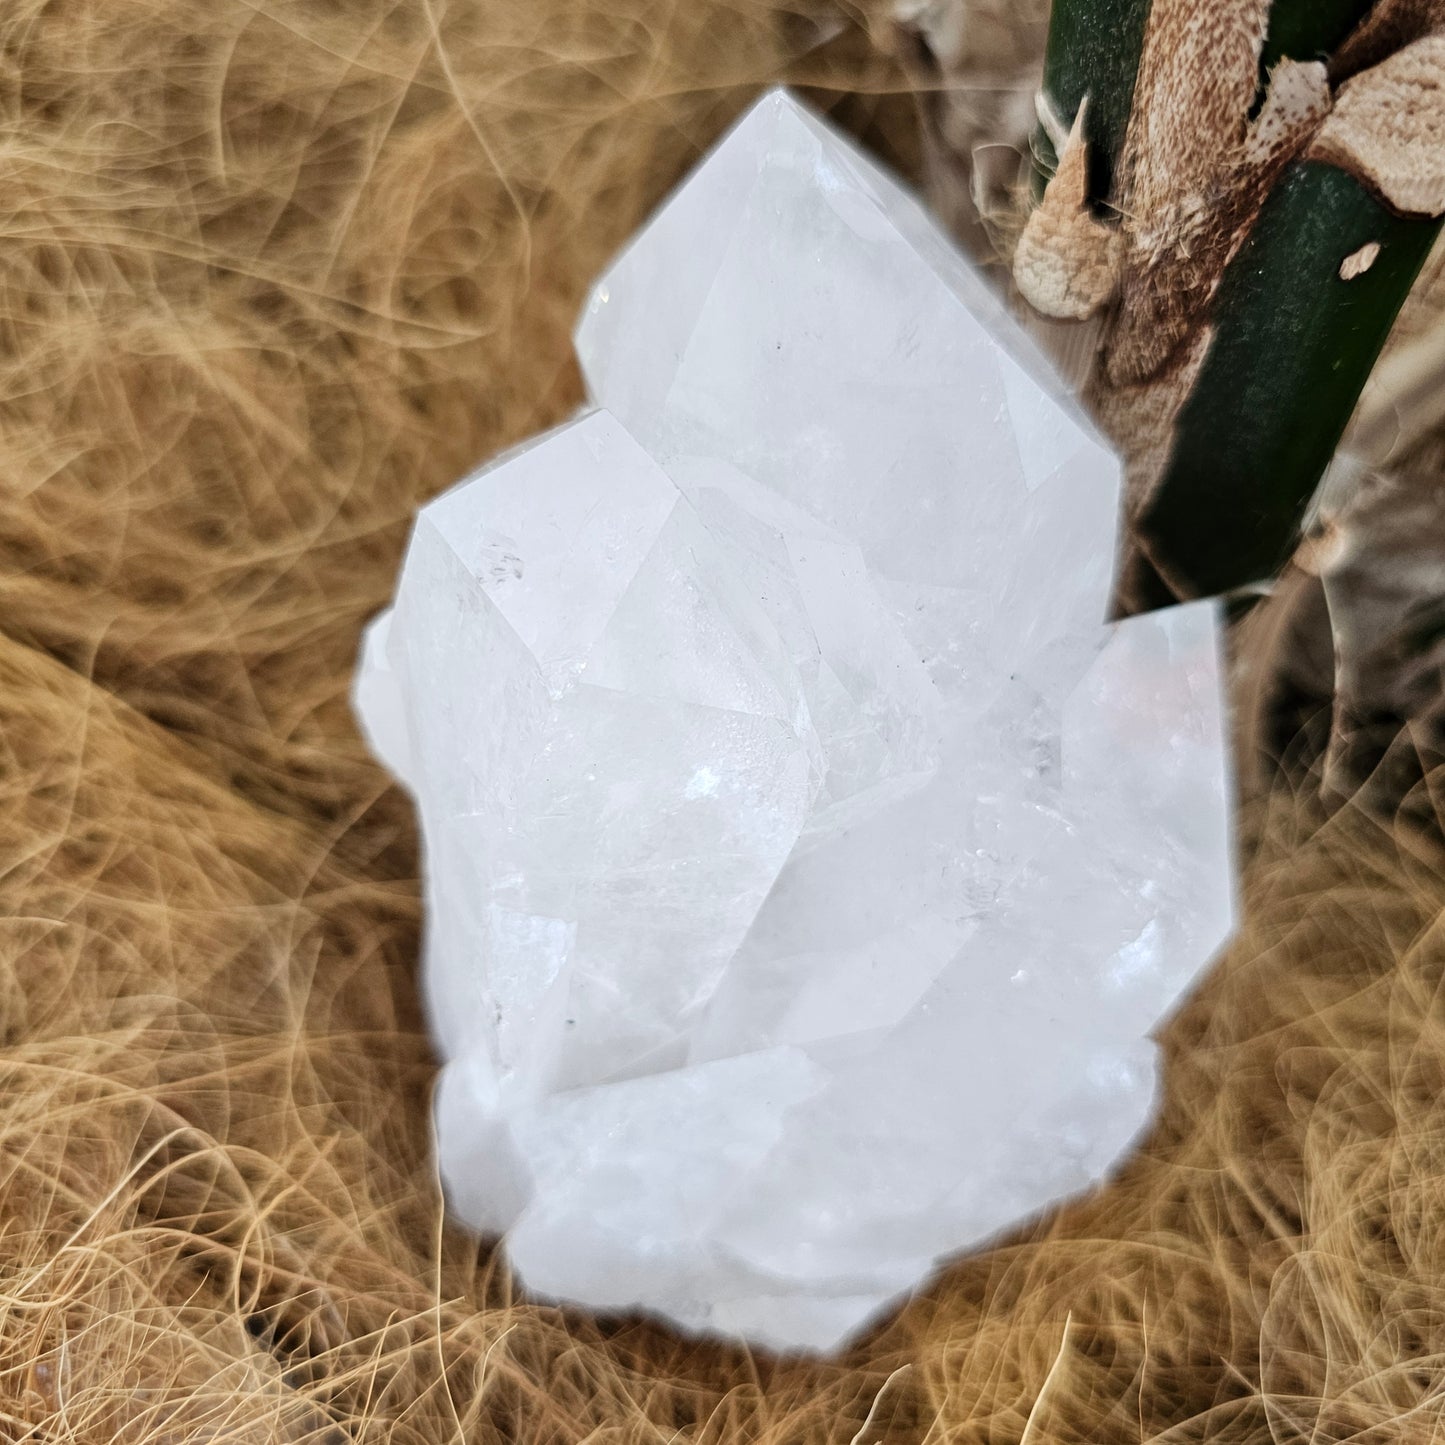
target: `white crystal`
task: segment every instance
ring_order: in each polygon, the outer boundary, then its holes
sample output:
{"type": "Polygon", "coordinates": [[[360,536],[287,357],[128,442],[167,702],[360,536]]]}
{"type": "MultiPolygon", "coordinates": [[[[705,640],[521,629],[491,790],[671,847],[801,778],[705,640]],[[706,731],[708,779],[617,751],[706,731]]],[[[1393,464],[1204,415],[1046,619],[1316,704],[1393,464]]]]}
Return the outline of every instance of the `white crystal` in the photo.
{"type": "Polygon", "coordinates": [[[834,1346],[953,1252],[1098,1179],[1150,1119],[1155,1082],[1154,1028],[1233,926],[1231,846],[1217,612],[1206,602],[1105,627],[1120,468],[984,285],[902,190],[839,136],[780,93],[756,106],[603,278],[576,338],[597,411],[501,459],[422,510],[392,608],[367,633],[356,703],[374,748],[416,795],[426,848],[427,996],[444,1067],[437,1098],[438,1150],[453,1208],[481,1231],[508,1231],[510,1256],[531,1289],[606,1309],[649,1308],[681,1324],[796,1349],[834,1346]]]}

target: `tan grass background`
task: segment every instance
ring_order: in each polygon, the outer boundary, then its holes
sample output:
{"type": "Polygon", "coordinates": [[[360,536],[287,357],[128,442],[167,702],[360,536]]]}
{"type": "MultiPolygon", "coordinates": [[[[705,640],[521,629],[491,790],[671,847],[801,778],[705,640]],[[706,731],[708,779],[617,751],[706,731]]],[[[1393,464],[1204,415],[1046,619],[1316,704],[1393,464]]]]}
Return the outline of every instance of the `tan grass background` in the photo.
{"type": "Polygon", "coordinates": [[[492,1441],[527,1445],[727,1445],[743,1441],[1426,1441],[1445,1431],[1445,1034],[1440,871],[1421,849],[1350,810],[1325,823],[1283,793],[1255,810],[1246,833],[1248,924],[1228,958],[1168,1031],[1168,1098],[1154,1140],[1105,1191],[957,1265],[841,1362],[786,1361],[678,1341],[641,1321],[596,1321],[520,1299],[500,1263],[442,1225],[425,1110],[432,1070],[415,1003],[416,861],[409,811],[360,747],[345,699],[359,626],[387,598],[412,508],[487,453],[561,415],[579,395],[566,337],[583,284],[685,165],[762,83],[785,78],[833,86],[847,119],[908,159],[908,111],[895,74],[850,32],[824,44],[810,16],[741,0],[11,0],[0,11],[0,1310],[0,1440],[32,1442],[492,1441]]]}

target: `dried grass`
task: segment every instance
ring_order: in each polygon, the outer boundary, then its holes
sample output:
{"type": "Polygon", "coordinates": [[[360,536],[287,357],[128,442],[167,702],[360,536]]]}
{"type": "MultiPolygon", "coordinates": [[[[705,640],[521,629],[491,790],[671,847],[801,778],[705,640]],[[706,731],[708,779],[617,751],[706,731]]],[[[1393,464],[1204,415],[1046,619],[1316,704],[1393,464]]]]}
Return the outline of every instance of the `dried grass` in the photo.
{"type": "Polygon", "coordinates": [[[1286,797],[1261,810],[1250,839],[1249,927],[1212,980],[1169,1029],[1168,1101],[1155,1139],[1108,1189],[949,1270],[913,1305],[840,1362],[789,1362],[679,1341],[641,1321],[596,1321],[519,1299],[499,1262],[442,1225],[425,1118],[432,1068],[415,1006],[416,864],[409,816],[356,739],[345,698],[359,625],[387,596],[412,507],[480,457],[561,414],[578,394],[566,335],[582,284],[684,164],[760,83],[788,75],[856,91],[849,118],[896,137],[895,78],[846,37],[815,53],[810,21],[749,0],[11,0],[0,17],[0,486],[0,938],[0,1438],[30,1442],[499,1441],[523,1445],[923,1440],[1425,1440],[1445,1428],[1445,1035],[1440,870],[1353,811],[1324,824],[1286,797]]]}

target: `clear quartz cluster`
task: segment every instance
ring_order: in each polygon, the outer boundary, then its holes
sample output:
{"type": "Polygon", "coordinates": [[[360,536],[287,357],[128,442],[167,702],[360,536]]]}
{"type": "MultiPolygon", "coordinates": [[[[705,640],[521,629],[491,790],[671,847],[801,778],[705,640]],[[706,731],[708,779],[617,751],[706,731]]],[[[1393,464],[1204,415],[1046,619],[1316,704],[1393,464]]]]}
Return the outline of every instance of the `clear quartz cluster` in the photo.
{"type": "Polygon", "coordinates": [[[428,1001],[444,1069],[437,1096],[438,1149],[452,1207],[480,1231],[507,1232],[510,1257],[531,1290],[605,1310],[644,1308],[691,1327],[785,1348],[831,1348],[928,1274],[936,1261],[1097,1180],[1149,1120],[1156,1085],[1152,1029],[1228,935],[1234,910],[1217,610],[1207,602],[1105,626],[1120,468],[977,275],[893,180],[785,94],[771,93],[748,114],[603,277],[576,340],[597,409],[497,461],[421,510],[392,608],[367,633],[356,698],[372,746],[415,795],[425,838],[428,1001]]]}

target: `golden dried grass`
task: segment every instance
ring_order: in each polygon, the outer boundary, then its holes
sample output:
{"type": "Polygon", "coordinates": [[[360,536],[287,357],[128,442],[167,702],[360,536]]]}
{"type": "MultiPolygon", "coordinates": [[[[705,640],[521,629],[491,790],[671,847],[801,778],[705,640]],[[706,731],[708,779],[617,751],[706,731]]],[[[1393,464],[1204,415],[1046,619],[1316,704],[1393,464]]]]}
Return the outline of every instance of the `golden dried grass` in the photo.
{"type": "MultiPolygon", "coordinates": [[[[951,1268],[911,1306],[838,1362],[776,1360],[679,1340],[644,1322],[594,1320],[520,1299],[500,1263],[442,1224],[425,1119],[432,1069],[414,998],[416,864],[409,816],[357,740],[345,699],[359,625],[387,598],[412,507],[483,455],[561,415],[578,394],[566,336],[582,285],[675,175],[759,84],[790,75],[881,98],[896,78],[847,37],[817,53],[809,18],[749,0],[11,0],[0,19],[0,479],[0,938],[0,1437],[17,1441],[654,1442],[1428,1439],[1445,1427],[1445,1062],[1440,871],[1360,813],[1324,822],[1284,796],[1259,811],[1249,837],[1248,926],[1225,962],[1169,1029],[1167,1100],[1155,1138],[1106,1190],[951,1268]]],[[[853,119],[898,134],[882,101],[854,102],[853,119]]]]}

